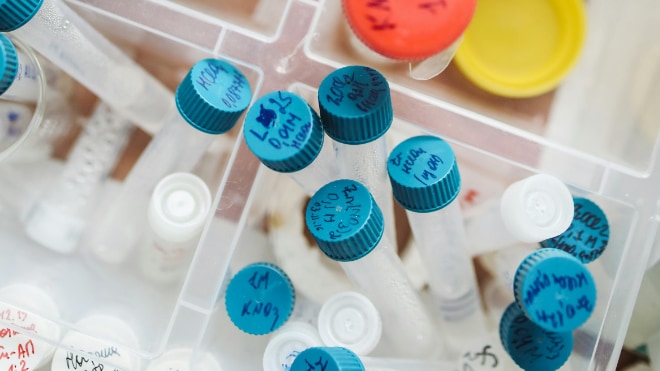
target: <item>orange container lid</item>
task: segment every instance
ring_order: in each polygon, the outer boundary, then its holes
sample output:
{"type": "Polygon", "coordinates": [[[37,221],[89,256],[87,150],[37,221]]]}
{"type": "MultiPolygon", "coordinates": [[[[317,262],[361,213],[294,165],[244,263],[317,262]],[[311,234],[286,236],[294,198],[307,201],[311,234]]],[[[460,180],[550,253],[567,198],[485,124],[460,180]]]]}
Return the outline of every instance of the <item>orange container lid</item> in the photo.
{"type": "Polygon", "coordinates": [[[428,58],[444,50],[460,37],[470,22],[476,7],[476,0],[342,0],[344,14],[355,35],[367,46],[379,54],[392,59],[412,61],[428,58]]]}

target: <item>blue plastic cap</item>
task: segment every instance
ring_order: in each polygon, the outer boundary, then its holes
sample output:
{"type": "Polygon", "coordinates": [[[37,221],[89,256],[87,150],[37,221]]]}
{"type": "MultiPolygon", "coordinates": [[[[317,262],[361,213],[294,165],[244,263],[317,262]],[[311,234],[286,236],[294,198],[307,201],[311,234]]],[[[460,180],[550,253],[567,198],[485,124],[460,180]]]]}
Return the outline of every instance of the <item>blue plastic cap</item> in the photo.
{"type": "Polygon", "coordinates": [[[44,0],[0,0],[0,32],[9,32],[19,28],[29,21],[30,21],[40,8],[44,0]]]}
{"type": "Polygon", "coordinates": [[[263,164],[273,170],[286,173],[300,170],[310,165],[320,152],[323,144],[324,135],[319,116],[309,104],[299,96],[293,93],[285,91],[276,91],[260,97],[248,111],[246,115],[243,132],[248,147],[263,164]]]}
{"type": "Polygon", "coordinates": [[[0,70],[1,74],[0,79],[0,95],[4,94],[12,84],[16,77],[18,69],[18,62],[16,50],[14,46],[7,36],[0,34],[0,70]]]}
{"type": "Polygon", "coordinates": [[[540,245],[544,248],[555,248],[568,252],[585,264],[595,260],[602,255],[608,245],[610,233],[609,227],[609,223],[605,214],[600,207],[593,202],[585,198],[573,197],[574,205],[574,214],[572,222],[566,231],[559,235],[541,242],[540,245]]]}
{"type": "Polygon", "coordinates": [[[317,191],[309,202],[306,211],[306,225],[322,251],[330,258],[337,261],[351,261],[359,259],[373,250],[378,244],[383,236],[384,226],[383,215],[368,189],[358,181],[343,179],[329,183],[317,191]]]}
{"type": "Polygon", "coordinates": [[[195,64],[177,88],[175,98],[179,112],[188,123],[200,131],[211,134],[222,134],[232,129],[243,112],[249,105],[252,93],[248,80],[237,68],[225,61],[214,59],[204,59],[195,64]]]}
{"type": "Polygon", "coordinates": [[[554,371],[560,368],[568,359],[571,353],[573,345],[573,336],[571,332],[552,332],[537,325],[528,319],[518,305],[514,302],[507,307],[502,316],[499,329],[501,342],[504,348],[518,366],[525,370],[544,371],[554,371]]]}
{"type": "Polygon", "coordinates": [[[590,316],[594,310],[596,299],[596,285],[590,272],[579,260],[564,251],[556,249],[541,249],[534,251],[525,258],[518,268],[515,274],[513,287],[515,300],[530,320],[547,330],[557,332],[571,331],[582,325],[590,316]]]}
{"type": "Polygon", "coordinates": [[[318,95],[321,120],[326,132],[332,139],[345,144],[360,144],[370,142],[384,135],[392,124],[393,116],[389,85],[384,76],[374,69],[363,66],[349,66],[337,70],[326,76],[319,86],[318,95]]]}
{"type": "Polygon", "coordinates": [[[417,136],[408,139],[396,146],[389,156],[387,168],[391,183],[394,196],[398,203],[408,210],[421,213],[430,212],[444,208],[456,198],[460,190],[461,180],[454,152],[447,142],[440,138],[432,136],[417,136]]]}
{"type": "Polygon", "coordinates": [[[291,314],[295,303],[295,290],[289,278],[283,270],[271,263],[254,263],[243,268],[231,279],[225,294],[225,303],[227,312],[232,322],[242,331],[254,335],[264,335],[276,330],[287,321],[291,314]]]}
{"type": "Polygon", "coordinates": [[[305,350],[298,355],[291,366],[290,371],[365,371],[365,367],[357,355],[348,349],[341,347],[313,347],[305,350]]]}

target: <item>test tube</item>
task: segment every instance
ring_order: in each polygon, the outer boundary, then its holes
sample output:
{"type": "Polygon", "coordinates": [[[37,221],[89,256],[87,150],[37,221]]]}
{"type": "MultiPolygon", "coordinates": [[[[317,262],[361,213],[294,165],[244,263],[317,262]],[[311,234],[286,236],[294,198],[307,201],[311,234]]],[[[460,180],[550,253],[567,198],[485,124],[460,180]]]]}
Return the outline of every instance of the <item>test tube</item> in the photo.
{"type": "Polygon", "coordinates": [[[171,92],[98,32],[66,5],[63,1],[51,0],[6,0],[0,10],[0,32],[12,32],[60,68],[94,93],[109,105],[132,121],[138,124],[148,132],[153,133],[165,121],[176,115],[172,103],[171,92]]]}
{"type": "Polygon", "coordinates": [[[101,101],[96,107],[74,147],[59,178],[31,208],[24,217],[25,231],[30,238],[45,247],[61,253],[72,253],[78,245],[88,221],[94,202],[94,197],[115,164],[121,150],[124,146],[130,133],[131,123],[115,112],[101,101]]]}
{"type": "Polygon", "coordinates": [[[367,297],[357,292],[347,291],[336,294],[328,299],[322,306],[318,316],[318,328],[320,336],[326,346],[336,346],[346,348],[359,355],[366,355],[372,352],[380,342],[383,327],[379,311],[367,297]]]}
{"type": "Polygon", "coordinates": [[[499,328],[501,341],[504,347],[515,363],[524,370],[553,371],[557,370],[567,361],[570,356],[573,345],[573,332],[553,332],[539,326],[530,320],[516,303],[511,303],[502,316],[499,328]]]}
{"type": "Polygon", "coordinates": [[[439,74],[448,66],[460,43],[463,34],[470,22],[476,9],[477,0],[453,0],[431,1],[409,0],[392,0],[375,2],[368,0],[342,0],[343,13],[350,28],[351,44],[359,54],[368,58],[374,52],[391,60],[401,62],[408,62],[411,77],[420,80],[427,80],[439,74]],[[367,48],[373,52],[364,52],[367,48]]]}
{"type": "Polygon", "coordinates": [[[587,267],[569,253],[558,249],[541,249],[530,251],[524,248],[516,248],[499,251],[496,266],[498,278],[513,290],[513,295],[516,302],[532,322],[548,331],[559,332],[565,332],[574,330],[586,322],[594,311],[597,297],[595,280],[587,267]]]}
{"type": "Polygon", "coordinates": [[[544,248],[555,248],[560,249],[569,253],[585,264],[590,263],[602,255],[608,245],[610,232],[609,223],[606,215],[603,211],[597,204],[590,200],[582,197],[573,197],[574,213],[568,229],[557,235],[540,242],[540,246],[544,248]]]}
{"type": "Polygon", "coordinates": [[[141,363],[139,358],[128,349],[138,347],[138,338],[133,329],[124,321],[114,316],[103,314],[94,314],[83,318],[76,322],[76,330],[71,330],[65,334],[61,341],[61,346],[56,350],[51,363],[51,371],[67,371],[73,369],[94,369],[101,370],[113,367],[124,370],[139,370],[141,363]]]}
{"type": "Polygon", "coordinates": [[[191,171],[193,167],[199,160],[216,136],[231,130],[250,102],[252,92],[247,79],[237,68],[225,61],[214,59],[204,59],[195,64],[180,84],[175,94],[176,103],[180,113],[186,122],[182,122],[178,117],[166,122],[162,128],[152,139],[124,181],[111,209],[106,211],[90,232],[92,250],[101,261],[115,264],[123,262],[131,251],[135,247],[145,228],[144,217],[150,196],[158,181],[170,173],[191,171]]]}
{"type": "Polygon", "coordinates": [[[343,179],[328,184],[320,189],[309,202],[306,211],[306,224],[316,242],[325,255],[334,260],[338,261],[350,279],[374,304],[381,314],[384,338],[398,355],[414,357],[432,357],[439,349],[435,324],[407,277],[402,263],[395,250],[383,245],[391,243],[384,236],[383,216],[374,199],[365,186],[353,180],[343,179]]]}
{"type": "Polygon", "coordinates": [[[314,194],[320,187],[337,178],[337,172],[333,157],[332,148],[328,141],[324,141],[324,131],[317,113],[303,98],[296,94],[286,91],[276,91],[267,94],[258,99],[247,112],[244,124],[244,138],[249,148],[264,165],[275,171],[288,174],[310,195],[314,194]]]}
{"type": "Polygon", "coordinates": [[[51,297],[39,287],[27,284],[17,283],[3,287],[0,291],[0,322],[11,325],[21,332],[10,330],[8,335],[0,336],[0,348],[4,354],[2,364],[9,365],[9,369],[19,370],[26,369],[32,370],[46,365],[51,359],[56,348],[42,339],[57,341],[60,336],[60,327],[52,320],[59,319],[59,311],[58,307],[51,297]],[[32,336],[37,334],[42,340],[32,336]]]}
{"type": "Polygon", "coordinates": [[[314,347],[323,346],[323,342],[319,335],[318,330],[313,326],[307,323],[295,321],[289,321],[276,331],[272,335],[264,351],[263,358],[263,371],[290,371],[292,364],[297,356],[307,348],[314,347]]]}
{"type": "Polygon", "coordinates": [[[276,330],[284,324],[292,314],[296,297],[294,287],[286,273],[276,265],[264,262],[257,262],[249,265],[240,270],[230,281],[225,292],[225,305],[228,316],[237,328],[248,334],[255,335],[263,335],[268,334],[276,330]]]}
{"type": "Polygon", "coordinates": [[[190,371],[194,370],[205,371],[222,371],[222,369],[218,362],[211,354],[205,353],[198,355],[194,355],[192,349],[188,348],[176,348],[168,350],[156,359],[150,362],[146,370],[147,371],[190,371]]]}
{"type": "Polygon", "coordinates": [[[485,205],[482,213],[466,220],[465,227],[469,247],[473,250],[475,255],[498,249],[521,242],[528,243],[537,243],[559,235],[569,227],[573,218],[574,210],[574,203],[570,192],[566,185],[555,177],[545,174],[536,174],[513,183],[507,187],[499,200],[492,200],[485,205]]]}
{"type": "Polygon", "coordinates": [[[436,305],[445,323],[444,327],[451,339],[461,339],[470,338],[485,331],[485,319],[482,312],[474,267],[467,247],[462,215],[459,203],[455,201],[460,189],[461,181],[457,162],[451,146],[440,138],[432,136],[416,136],[403,141],[390,154],[387,166],[395,199],[407,210],[407,214],[416,244],[429,272],[429,286],[436,305]]]}
{"type": "Polygon", "coordinates": [[[41,74],[39,65],[35,63],[35,59],[29,57],[22,51],[17,49],[7,35],[0,33],[0,96],[4,99],[19,101],[36,102],[40,92],[41,86],[40,80],[41,74]]]}
{"type": "Polygon", "coordinates": [[[334,141],[333,145],[335,149],[339,178],[356,180],[368,188],[382,211],[385,223],[385,232],[392,246],[396,246],[396,227],[394,217],[392,191],[386,171],[387,145],[385,135],[393,121],[392,105],[388,83],[384,76],[372,68],[361,66],[347,66],[333,72],[324,78],[319,87],[318,94],[321,121],[326,132],[334,141]]]}
{"type": "Polygon", "coordinates": [[[155,188],[148,206],[147,217],[149,227],[146,235],[146,239],[142,245],[140,262],[143,275],[153,281],[162,283],[171,282],[181,277],[184,272],[186,262],[197,244],[212,203],[210,191],[204,181],[191,173],[172,173],[161,180],[155,188]]]}

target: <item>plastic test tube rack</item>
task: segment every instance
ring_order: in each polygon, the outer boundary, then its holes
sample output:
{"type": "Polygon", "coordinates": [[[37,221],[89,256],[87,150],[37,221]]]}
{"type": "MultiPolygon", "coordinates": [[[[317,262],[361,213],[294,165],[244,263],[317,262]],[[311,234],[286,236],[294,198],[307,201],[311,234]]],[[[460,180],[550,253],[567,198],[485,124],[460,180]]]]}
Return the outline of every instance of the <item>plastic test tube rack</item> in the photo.
{"type": "MultiPolygon", "coordinates": [[[[652,218],[657,214],[655,203],[657,192],[648,187],[660,178],[657,160],[653,162],[647,174],[643,175],[595,156],[586,155],[537,136],[513,129],[505,122],[475,113],[413,89],[418,83],[409,84],[395,71],[387,71],[386,78],[392,76],[392,100],[396,119],[392,129],[399,132],[428,133],[441,136],[455,144],[457,155],[483,167],[490,166],[510,183],[534,172],[548,172],[559,177],[570,186],[571,192],[596,198],[605,206],[612,223],[611,249],[605,254],[614,254],[616,264],[608,282],[602,282],[607,296],[598,302],[602,306],[585,327],[596,334],[587,346],[592,358],[571,357],[568,362],[575,369],[614,368],[642,273],[638,267],[643,266],[656,228],[652,218]],[[563,163],[562,170],[552,164],[563,163]]],[[[261,77],[255,95],[288,88],[294,84],[316,89],[323,78],[335,68],[350,63],[350,59],[329,59],[310,49],[310,44],[319,41],[305,36],[324,22],[337,21],[321,17],[320,1],[290,0],[285,5],[286,10],[278,21],[278,33],[265,35],[256,30],[231,26],[196,12],[185,11],[185,7],[158,1],[136,1],[121,0],[109,5],[98,1],[68,1],[87,16],[96,16],[131,30],[159,30],[159,36],[150,35],[166,45],[174,45],[193,54],[219,55],[250,63],[261,77]],[[174,15],[174,18],[163,17],[141,18],[137,15],[147,13],[174,15]]],[[[213,348],[212,334],[217,331],[206,327],[212,322],[217,293],[221,290],[231,257],[240,238],[239,228],[246,222],[253,197],[251,190],[259,181],[259,161],[251,155],[245,143],[240,142],[235,149],[229,167],[214,201],[215,218],[209,220],[183,286],[162,328],[151,328],[151,338],[134,350],[150,353],[175,341],[189,341],[195,349],[222,354],[222,350],[213,348]],[[222,218],[237,222],[235,233],[228,235],[216,227],[222,218]]],[[[64,318],[67,323],[75,323],[75,318],[64,318]]],[[[497,176],[485,169],[485,176],[497,176]]],[[[115,30],[115,35],[121,35],[121,30],[115,30]]]]}

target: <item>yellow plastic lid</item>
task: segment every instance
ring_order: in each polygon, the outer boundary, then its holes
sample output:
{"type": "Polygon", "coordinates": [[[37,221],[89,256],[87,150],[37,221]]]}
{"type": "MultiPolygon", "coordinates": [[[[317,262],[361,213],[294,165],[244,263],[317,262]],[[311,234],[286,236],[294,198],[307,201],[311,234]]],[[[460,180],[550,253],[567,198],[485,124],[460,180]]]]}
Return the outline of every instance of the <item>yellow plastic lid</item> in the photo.
{"type": "Polygon", "coordinates": [[[464,39],[455,56],[455,61],[463,73],[474,83],[485,90],[498,95],[510,97],[529,97],[539,95],[554,89],[570,70],[578,58],[584,41],[586,29],[586,18],[583,0],[479,0],[475,14],[464,35],[464,39]]]}

